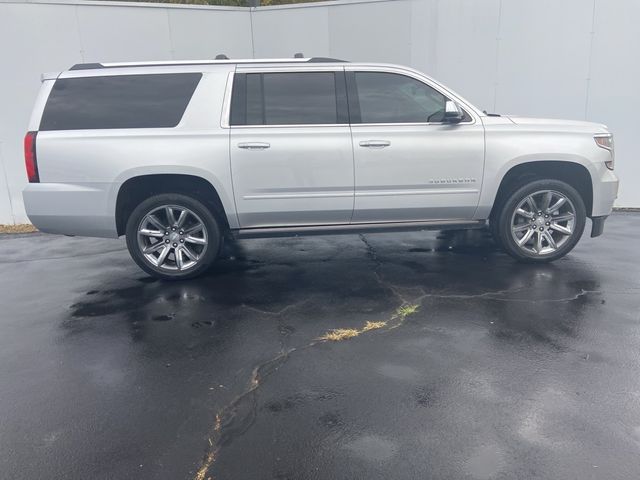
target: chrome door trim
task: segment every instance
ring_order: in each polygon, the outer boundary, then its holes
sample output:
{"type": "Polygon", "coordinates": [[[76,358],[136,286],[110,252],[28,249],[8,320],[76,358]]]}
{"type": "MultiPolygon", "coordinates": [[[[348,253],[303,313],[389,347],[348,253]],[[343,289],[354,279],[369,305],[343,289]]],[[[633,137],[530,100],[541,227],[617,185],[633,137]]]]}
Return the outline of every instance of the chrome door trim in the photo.
{"type": "Polygon", "coordinates": [[[311,192],[309,193],[302,193],[280,194],[246,195],[242,197],[245,200],[262,200],[269,199],[267,200],[282,199],[287,199],[320,198],[332,198],[349,197],[353,197],[353,192],[321,193],[315,193],[311,192]]]}
{"type": "Polygon", "coordinates": [[[386,190],[374,191],[376,190],[355,191],[355,196],[358,197],[385,196],[396,196],[419,195],[430,195],[453,194],[476,194],[480,191],[477,189],[441,189],[433,188],[431,189],[398,190],[386,190]]]}

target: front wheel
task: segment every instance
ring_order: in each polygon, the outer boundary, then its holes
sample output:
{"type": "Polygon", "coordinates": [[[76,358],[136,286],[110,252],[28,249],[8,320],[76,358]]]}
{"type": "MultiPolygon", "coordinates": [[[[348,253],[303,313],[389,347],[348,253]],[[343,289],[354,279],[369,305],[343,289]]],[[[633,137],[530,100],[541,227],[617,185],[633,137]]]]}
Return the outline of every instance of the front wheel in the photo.
{"type": "Polygon", "coordinates": [[[158,278],[169,280],[192,278],[204,272],[217,257],[221,241],[220,229],[216,220],[207,207],[194,198],[179,194],[161,194],[149,198],[139,204],[132,212],[127,222],[126,231],[127,246],[133,259],[144,271],[158,278]]]}
{"type": "Polygon", "coordinates": [[[575,247],[583,232],[586,220],[586,211],[584,203],[580,195],[573,187],[562,181],[548,179],[533,181],[522,186],[511,193],[502,205],[497,216],[497,237],[508,254],[520,261],[531,263],[542,263],[555,260],[565,255],[575,247]]]}

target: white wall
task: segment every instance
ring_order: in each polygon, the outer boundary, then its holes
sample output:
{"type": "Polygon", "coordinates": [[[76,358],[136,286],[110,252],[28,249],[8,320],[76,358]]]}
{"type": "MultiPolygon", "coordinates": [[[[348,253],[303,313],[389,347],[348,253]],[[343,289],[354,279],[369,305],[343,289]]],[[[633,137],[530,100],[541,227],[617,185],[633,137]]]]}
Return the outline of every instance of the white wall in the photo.
{"type": "Polygon", "coordinates": [[[353,0],[254,9],[74,1],[59,2],[0,0],[0,161],[4,167],[0,179],[0,223],[26,222],[20,194],[25,182],[21,143],[41,72],[62,70],[79,62],[211,58],[222,51],[231,57],[286,57],[302,51],[306,56],[329,56],[359,61],[382,61],[414,66],[446,83],[480,107],[503,113],[583,119],[607,123],[616,134],[617,167],[622,184],[617,205],[640,207],[640,190],[632,185],[640,180],[640,166],[635,157],[640,150],[640,135],[636,134],[635,112],[640,111],[640,55],[636,54],[640,43],[640,2],[633,0],[353,0]]]}

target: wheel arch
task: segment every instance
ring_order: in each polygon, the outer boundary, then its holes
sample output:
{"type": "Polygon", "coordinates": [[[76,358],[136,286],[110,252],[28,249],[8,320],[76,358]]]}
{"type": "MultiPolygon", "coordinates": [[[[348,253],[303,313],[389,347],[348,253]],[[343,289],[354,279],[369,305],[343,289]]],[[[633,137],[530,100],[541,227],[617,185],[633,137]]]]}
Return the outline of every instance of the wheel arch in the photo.
{"type": "Polygon", "coordinates": [[[527,180],[552,179],[563,181],[576,189],[583,199],[588,217],[591,216],[593,205],[593,188],[591,175],[588,169],[580,163],[569,161],[547,160],[526,161],[513,166],[503,175],[494,200],[492,206],[489,218],[493,218],[511,192],[523,185],[527,180]]]}
{"type": "Polygon", "coordinates": [[[198,175],[179,173],[148,173],[132,176],[126,180],[118,187],[115,203],[115,211],[116,229],[119,237],[125,233],[127,220],[134,209],[140,202],[154,195],[165,193],[179,193],[191,196],[197,199],[207,206],[214,216],[220,223],[221,228],[228,230],[230,226],[228,212],[218,191],[210,181],[198,175]]]}

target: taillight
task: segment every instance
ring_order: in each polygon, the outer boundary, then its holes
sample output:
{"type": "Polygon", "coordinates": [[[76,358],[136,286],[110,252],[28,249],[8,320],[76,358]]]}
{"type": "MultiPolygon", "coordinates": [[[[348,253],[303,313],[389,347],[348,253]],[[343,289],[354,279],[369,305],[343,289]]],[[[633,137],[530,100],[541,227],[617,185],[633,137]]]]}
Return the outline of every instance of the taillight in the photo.
{"type": "Polygon", "coordinates": [[[28,179],[30,183],[39,183],[39,175],[36,154],[36,140],[37,132],[30,131],[25,135],[24,142],[24,146],[25,162],[28,179]]]}

